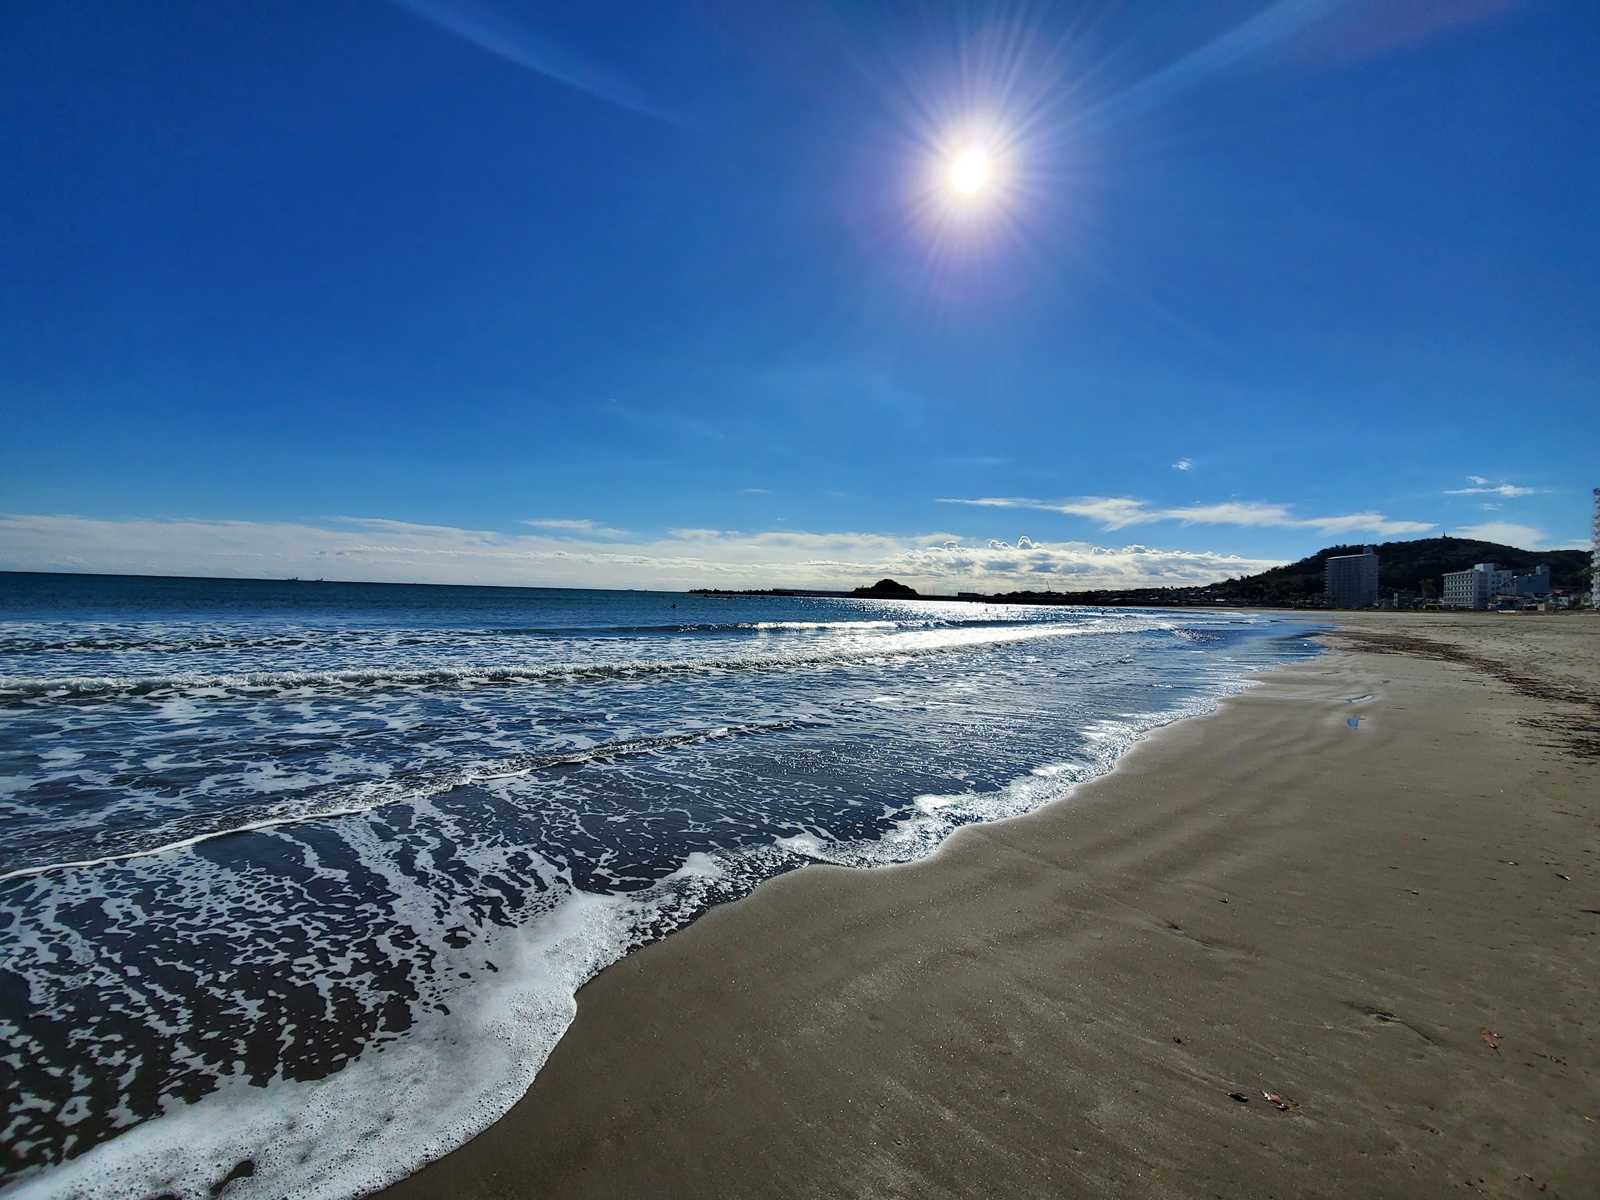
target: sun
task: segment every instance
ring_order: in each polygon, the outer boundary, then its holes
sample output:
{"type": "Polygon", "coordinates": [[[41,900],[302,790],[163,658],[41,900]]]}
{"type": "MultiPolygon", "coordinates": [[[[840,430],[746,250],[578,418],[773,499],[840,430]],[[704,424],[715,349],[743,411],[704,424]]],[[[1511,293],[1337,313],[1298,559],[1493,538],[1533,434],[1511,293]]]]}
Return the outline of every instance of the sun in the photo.
{"type": "Polygon", "coordinates": [[[988,159],[982,148],[971,147],[956,158],[951,168],[950,179],[952,185],[959,193],[972,194],[981,189],[988,179],[989,169],[988,159]]]}

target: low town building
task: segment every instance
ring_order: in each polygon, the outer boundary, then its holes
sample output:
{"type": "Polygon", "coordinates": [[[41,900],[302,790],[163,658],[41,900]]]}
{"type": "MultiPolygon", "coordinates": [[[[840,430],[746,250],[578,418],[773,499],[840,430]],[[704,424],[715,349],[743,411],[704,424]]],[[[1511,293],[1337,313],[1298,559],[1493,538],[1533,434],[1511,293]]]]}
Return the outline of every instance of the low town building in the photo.
{"type": "Polygon", "coordinates": [[[1530,575],[1516,575],[1512,581],[1511,594],[1520,597],[1531,596],[1546,597],[1552,592],[1550,568],[1545,564],[1539,564],[1530,575]]]}
{"type": "Polygon", "coordinates": [[[1520,597],[1548,597],[1552,591],[1550,570],[1547,564],[1539,564],[1530,574],[1520,575],[1489,562],[1477,564],[1467,570],[1445,574],[1442,602],[1447,607],[1484,609],[1502,598],[1512,599],[1520,597]]]}

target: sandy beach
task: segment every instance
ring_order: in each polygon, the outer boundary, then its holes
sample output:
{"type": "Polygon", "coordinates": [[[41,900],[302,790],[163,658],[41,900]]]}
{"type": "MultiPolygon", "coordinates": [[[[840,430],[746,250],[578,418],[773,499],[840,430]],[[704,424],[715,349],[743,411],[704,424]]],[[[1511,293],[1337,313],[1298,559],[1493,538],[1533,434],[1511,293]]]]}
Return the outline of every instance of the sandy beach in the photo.
{"type": "Polygon", "coordinates": [[[383,1194],[393,1197],[700,1196],[1252,1196],[1600,1195],[1600,616],[1375,614],[1340,618],[1320,659],[1275,671],[1213,714],[1161,729],[1071,798],[1022,819],[963,829],[928,861],[869,873],[817,866],[787,875],[606,970],[579,993],[578,1017],[521,1103],[480,1137],[383,1194]]]}

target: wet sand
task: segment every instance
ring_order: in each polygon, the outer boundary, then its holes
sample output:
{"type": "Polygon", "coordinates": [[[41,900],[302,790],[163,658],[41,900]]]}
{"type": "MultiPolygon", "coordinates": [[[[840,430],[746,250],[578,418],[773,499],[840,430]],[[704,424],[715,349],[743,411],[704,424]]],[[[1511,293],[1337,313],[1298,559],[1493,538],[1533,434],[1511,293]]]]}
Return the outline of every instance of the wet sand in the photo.
{"type": "Polygon", "coordinates": [[[929,861],[870,873],[817,866],[783,877],[604,972],[580,992],[577,1019],[524,1099],[491,1130],[385,1193],[390,1197],[1117,1196],[1251,1197],[1501,1195],[1600,1196],[1600,616],[1374,615],[1344,618],[1322,659],[1266,674],[1262,686],[1141,742],[1109,775],[1029,818],[963,830],[929,861]]]}

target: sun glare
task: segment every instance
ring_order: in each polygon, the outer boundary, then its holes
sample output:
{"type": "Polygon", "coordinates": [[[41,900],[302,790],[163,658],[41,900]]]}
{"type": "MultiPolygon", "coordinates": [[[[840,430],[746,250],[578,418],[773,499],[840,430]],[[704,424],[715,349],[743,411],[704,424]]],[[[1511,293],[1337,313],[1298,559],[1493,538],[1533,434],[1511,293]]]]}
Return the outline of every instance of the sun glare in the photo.
{"type": "Polygon", "coordinates": [[[987,156],[982,149],[974,147],[966,151],[957,157],[951,169],[951,184],[958,191],[965,194],[975,193],[986,183],[989,171],[987,156]]]}
{"type": "Polygon", "coordinates": [[[1027,146],[1002,112],[971,111],[947,116],[933,112],[913,143],[916,151],[915,174],[908,181],[909,220],[942,268],[993,258],[991,251],[1019,234],[1029,181],[1027,146]]]}

